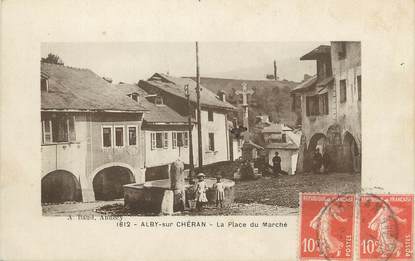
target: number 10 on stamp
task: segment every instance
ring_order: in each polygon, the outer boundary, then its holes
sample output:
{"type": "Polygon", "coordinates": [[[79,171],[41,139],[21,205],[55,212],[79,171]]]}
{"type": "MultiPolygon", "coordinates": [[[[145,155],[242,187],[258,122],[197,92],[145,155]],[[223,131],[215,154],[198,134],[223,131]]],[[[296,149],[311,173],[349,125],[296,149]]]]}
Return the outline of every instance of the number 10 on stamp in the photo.
{"type": "Polygon", "coordinates": [[[355,199],[355,195],[319,194],[305,193],[301,194],[300,239],[300,258],[304,259],[343,260],[352,260],[353,256],[353,242],[355,199]]]}

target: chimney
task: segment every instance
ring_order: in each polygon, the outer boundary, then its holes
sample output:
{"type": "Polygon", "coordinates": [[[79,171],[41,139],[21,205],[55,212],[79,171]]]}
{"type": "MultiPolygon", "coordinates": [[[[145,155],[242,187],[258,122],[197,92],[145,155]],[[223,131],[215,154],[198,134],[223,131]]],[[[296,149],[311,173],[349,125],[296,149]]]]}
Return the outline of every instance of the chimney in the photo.
{"type": "Polygon", "coordinates": [[[221,101],[226,102],[226,93],[222,90],[221,89],[218,93],[218,95],[221,101]]]}
{"type": "Polygon", "coordinates": [[[274,80],[275,80],[279,79],[277,77],[277,69],[276,60],[274,60],[274,80]]]}
{"type": "Polygon", "coordinates": [[[110,83],[112,83],[113,79],[112,81],[112,78],[108,77],[102,77],[104,80],[110,83]]]}

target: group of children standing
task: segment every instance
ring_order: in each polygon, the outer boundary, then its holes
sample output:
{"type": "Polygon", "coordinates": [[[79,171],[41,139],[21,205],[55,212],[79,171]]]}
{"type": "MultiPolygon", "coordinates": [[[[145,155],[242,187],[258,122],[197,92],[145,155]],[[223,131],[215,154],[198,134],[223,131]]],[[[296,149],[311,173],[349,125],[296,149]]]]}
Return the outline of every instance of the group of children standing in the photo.
{"type": "MultiPolygon", "coordinates": [[[[198,182],[197,180],[195,192],[196,207],[199,211],[203,209],[204,206],[208,201],[206,194],[209,188],[208,187],[205,180],[205,176],[202,172],[197,175],[198,182]]],[[[213,188],[216,194],[216,207],[220,206],[222,209],[223,205],[223,202],[225,198],[225,188],[224,184],[221,179],[221,175],[217,175],[219,176],[216,176],[216,183],[214,183],[213,188]]]]}

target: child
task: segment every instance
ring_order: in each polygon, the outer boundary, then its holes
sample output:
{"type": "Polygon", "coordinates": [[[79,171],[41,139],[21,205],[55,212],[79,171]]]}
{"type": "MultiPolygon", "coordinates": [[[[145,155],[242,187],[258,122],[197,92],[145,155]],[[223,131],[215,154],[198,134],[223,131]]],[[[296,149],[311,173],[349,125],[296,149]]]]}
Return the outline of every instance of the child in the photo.
{"type": "Polygon", "coordinates": [[[224,191],[225,189],[224,184],[221,180],[221,175],[219,175],[216,177],[216,181],[217,181],[213,186],[214,191],[215,189],[216,195],[216,206],[217,208],[219,204],[222,209],[223,205],[223,202],[225,197],[225,193],[224,191]]]}
{"type": "Polygon", "coordinates": [[[203,205],[207,202],[208,202],[206,195],[206,192],[208,188],[206,183],[204,180],[205,175],[203,173],[199,173],[197,176],[198,180],[196,187],[196,199],[195,197],[196,202],[196,206],[199,211],[203,208],[203,205]]]}

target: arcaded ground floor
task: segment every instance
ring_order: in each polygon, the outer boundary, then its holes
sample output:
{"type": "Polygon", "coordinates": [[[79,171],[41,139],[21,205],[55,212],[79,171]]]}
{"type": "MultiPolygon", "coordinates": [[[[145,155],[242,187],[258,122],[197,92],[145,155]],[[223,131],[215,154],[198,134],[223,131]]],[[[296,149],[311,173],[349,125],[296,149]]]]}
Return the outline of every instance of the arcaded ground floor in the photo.
{"type": "MultiPolygon", "coordinates": [[[[361,174],[355,173],[306,174],[308,173],[289,176],[271,177],[263,177],[257,180],[245,181],[237,181],[235,187],[235,202],[229,208],[217,208],[214,206],[208,206],[201,212],[194,212],[186,211],[182,213],[176,213],[179,215],[294,215],[298,213],[299,200],[298,193],[303,192],[336,193],[356,193],[360,192],[361,186],[361,174]]],[[[123,199],[119,199],[108,201],[100,201],[85,203],[78,202],[74,203],[52,204],[42,204],[43,214],[48,216],[85,215],[91,214],[100,215],[143,215],[143,213],[131,212],[123,208],[123,199]]],[[[228,166],[217,166],[225,173],[232,173],[227,170],[228,166]]]]}

